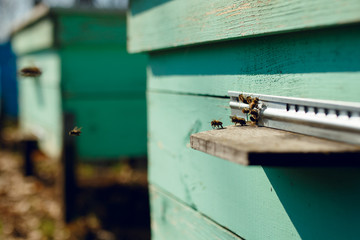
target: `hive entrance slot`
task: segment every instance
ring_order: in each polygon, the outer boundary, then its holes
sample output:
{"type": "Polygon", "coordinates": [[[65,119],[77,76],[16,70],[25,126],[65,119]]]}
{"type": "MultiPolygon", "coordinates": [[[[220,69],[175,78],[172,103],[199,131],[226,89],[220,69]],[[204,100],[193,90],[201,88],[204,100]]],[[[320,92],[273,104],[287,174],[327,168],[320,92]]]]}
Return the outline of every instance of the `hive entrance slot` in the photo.
{"type": "Polygon", "coordinates": [[[259,121],[259,125],[267,127],[290,131],[318,137],[355,144],[360,144],[360,104],[356,103],[332,101],[274,96],[251,93],[238,92],[234,91],[229,91],[231,112],[231,116],[246,117],[242,112],[243,104],[239,102],[238,97],[241,93],[245,96],[258,97],[262,107],[259,121]]]}

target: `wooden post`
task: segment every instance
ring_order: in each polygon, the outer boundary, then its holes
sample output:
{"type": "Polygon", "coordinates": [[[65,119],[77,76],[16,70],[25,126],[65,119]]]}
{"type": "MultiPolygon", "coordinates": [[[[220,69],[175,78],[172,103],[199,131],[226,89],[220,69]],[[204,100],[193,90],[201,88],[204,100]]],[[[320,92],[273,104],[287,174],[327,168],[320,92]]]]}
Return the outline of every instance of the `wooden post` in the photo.
{"type": "Polygon", "coordinates": [[[34,168],[32,160],[32,155],[33,151],[37,149],[37,141],[33,139],[24,139],[21,143],[23,152],[24,160],[24,172],[25,176],[32,176],[34,173],[34,168]]]}
{"type": "Polygon", "coordinates": [[[60,162],[62,170],[60,182],[61,183],[63,203],[63,210],[64,218],[65,222],[70,222],[74,218],[75,198],[77,187],[75,172],[76,160],[76,153],[75,136],[69,136],[68,131],[74,127],[75,119],[74,115],[69,113],[64,113],[64,127],[63,148],[62,157],[60,162]]]}

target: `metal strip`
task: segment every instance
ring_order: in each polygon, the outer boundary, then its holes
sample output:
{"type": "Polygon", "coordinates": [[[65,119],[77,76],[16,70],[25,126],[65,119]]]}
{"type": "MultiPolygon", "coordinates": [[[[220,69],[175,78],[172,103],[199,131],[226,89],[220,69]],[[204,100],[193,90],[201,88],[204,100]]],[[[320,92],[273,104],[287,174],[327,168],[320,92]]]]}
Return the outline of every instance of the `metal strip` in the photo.
{"type": "Polygon", "coordinates": [[[295,132],[354,144],[360,144],[360,103],[332,101],[328,101],[312,99],[308,99],[285,97],[248,93],[233,91],[229,91],[230,100],[231,114],[241,117],[248,118],[247,114],[242,113],[242,109],[250,105],[240,102],[238,97],[241,93],[245,96],[257,97],[260,99],[259,104],[260,116],[258,125],[273,128],[295,132]]]}

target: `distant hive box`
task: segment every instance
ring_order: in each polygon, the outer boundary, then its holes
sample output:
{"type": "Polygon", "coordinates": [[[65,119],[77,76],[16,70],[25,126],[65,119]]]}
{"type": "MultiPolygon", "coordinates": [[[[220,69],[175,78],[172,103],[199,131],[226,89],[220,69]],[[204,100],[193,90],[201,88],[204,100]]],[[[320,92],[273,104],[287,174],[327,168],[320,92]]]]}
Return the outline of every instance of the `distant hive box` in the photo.
{"type": "MultiPolygon", "coordinates": [[[[251,130],[249,126],[231,127],[228,91],[232,91],[298,98],[360,102],[360,47],[360,2],[355,0],[337,1],[320,1],[282,0],[274,1],[184,0],[160,1],[132,0],[128,16],[128,50],[133,53],[146,52],[150,56],[147,69],[149,176],[151,203],[152,239],[189,239],[194,240],[219,239],[354,239],[359,235],[354,224],[360,224],[358,217],[360,194],[360,172],[359,168],[327,168],[326,161],[319,167],[269,167],[262,165],[247,167],[191,149],[190,136],[196,136],[197,148],[217,156],[240,155],[237,159],[244,159],[247,152],[233,150],[249,144],[257,151],[257,144],[263,147],[275,146],[284,143],[271,138],[267,142],[256,128],[248,135],[244,134],[234,138],[219,135],[235,130],[251,130]],[[215,120],[221,121],[225,129],[212,129],[210,123],[215,120]],[[229,148],[221,144],[224,139],[235,139],[231,144],[237,148],[229,148]],[[214,144],[213,135],[208,142],[206,131],[221,139],[214,144]],[[205,132],[205,136],[200,136],[199,132],[205,132]]],[[[297,135],[283,133],[292,141],[296,143],[297,135]]],[[[260,128],[271,135],[281,130],[260,128]]],[[[266,162],[268,154],[258,155],[260,162],[266,162]]],[[[346,160],[339,156],[338,162],[346,160]]],[[[307,158],[308,152],[302,157],[307,158]]]]}
{"type": "Polygon", "coordinates": [[[126,21],[125,12],[117,11],[93,10],[84,10],[38,7],[27,22],[14,31],[12,38],[13,47],[18,56],[18,66],[19,70],[25,67],[38,67],[42,73],[39,77],[27,77],[19,76],[20,116],[20,124],[24,132],[30,132],[37,135],[42,150],[47,154],[54,157],[60,157],[63,145],[63,136],[72,129],[64,129],[63,118],[64,113],[72,114],[74,118],[74,126],[82,127],[82,133],[80,137],[76,137],[77,155],[80,160],[91,161],[98,159],[115,159],[122,156],[141,156],[146,154],[146,106],[145,95],[146,75],[145,70],[146,56],[141,54],[129,55],[126,50],[126,21]]]}

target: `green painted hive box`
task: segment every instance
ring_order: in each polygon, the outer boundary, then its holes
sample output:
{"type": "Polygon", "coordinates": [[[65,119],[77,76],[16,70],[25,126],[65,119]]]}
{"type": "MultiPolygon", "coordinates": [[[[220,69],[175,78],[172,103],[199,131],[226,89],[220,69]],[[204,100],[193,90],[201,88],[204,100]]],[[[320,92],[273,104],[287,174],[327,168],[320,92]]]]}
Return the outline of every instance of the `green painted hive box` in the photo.
{"type": "Polygon", "coordinates": [[[49,9],[42,6],[35,9],[31,18],[14,32],[12,39],[13,47],[18,56],[18,68],[37,66],[42,72],[40,77],[19,77],[19,92],[20,124],[23,131],[34,134],[38,137],[41,149],[50,156],[59,157],[62,151],[64,134],[68,134],[72,127],[82,127],[82,133],[80,137],[76,137],[77,157],[84,161],[100,159],[116,159],[123,156],[142,156],[146,154],[146,111],[145,88],[146,75],[145,70],[146,56],[141,54],[129,55],[126,50],[126,21],[125,12],[118,11],[65,9],[55,8],[49,9]],[[64,129],[63,117],[65,113],[73,116],[75,120],[70,129],[64,129]]]}
{"type": "Polygon", "coordinates": [[[358,239],[358,232],[360,205],[360,172],[359,168],[289,167],[244,166],[190,149],[190,134],[211,130],[210,121],[221,118],[225,126],[231,125],[228,90],[280,96],[351,102],[360,103],[360,2],[355,0],[337,1],[302,1],[298,0],[260,1],[201,0],[197,1],[186,0],[160,1],[132,0],[128,14],[128,51],[134,53],[146,52],[150,58],[147,67],[147,80],[149,180],[151,197],[152,240],[179,239],[318,239],[358,239]]]}

